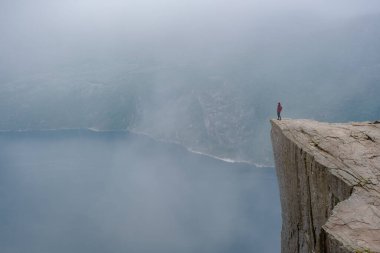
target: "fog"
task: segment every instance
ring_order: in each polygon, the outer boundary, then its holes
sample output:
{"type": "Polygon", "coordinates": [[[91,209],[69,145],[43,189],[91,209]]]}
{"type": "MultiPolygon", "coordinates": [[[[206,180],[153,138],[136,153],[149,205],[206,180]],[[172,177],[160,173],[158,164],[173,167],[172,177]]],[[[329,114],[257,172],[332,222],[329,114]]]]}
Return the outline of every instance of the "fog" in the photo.
{"type": "Polygon", "coordinates": [[[2,133],[0,159],[0,194],[5,200],[0,207],[0,251],[17,252],[74,252],[117,252],[122,249],[140,252],[188,252],[246,252],[256,249],[274,253],[279,245],[270,241],[279,239],[279,203],[273,168],[273,157],[270,142],[270,119],[276,117],[276,103],[282,101],[284,118],[305,118],[332,122],[380,120],[380,2],[376,0],[359,1],[355,0],[285,0],[249,1],[245,0],[134,0],[66,0],[1,0],[0,6],[0,129],[2,133]],[[158,140],[180,145],[164,154],[148,149],[156,144],[136,141],[124,146],[118,143],[119,136],[111,142],[98,140],[96,134],[82,143],[81,135],[74,137],[65,135],[67,129],[85,129],[90,128],[127,134],[132,132],[146,135],[158,140]],[[187,149],[219,158],[235,160],[267,167],[262,170],[255,166],[228,164],[211,159],[196,161],[186,158],[187,149]],[[45,134],[52,130],[56,135],[47,140],[45,134]],[[20,131],[27,135],[12,139],[20,131]]]}
{"type": "MultiPolygon", "coordinates": [[[[150,1],[101,1],[97,0],[87,1],[20,1],[1,1],[2,58],[2,68],[8,67],[14,70],[33,67],[38,68],[78,62],[89,57],[95,60],[111,59],[121,54],[135,53],[139,57],[141,52],[135,50],[152,50],[150,56],[164,61],[179,56],[180,51],[186,55],[188,49],[197,55],[201,49],[213,51],[215,47],[220,50],[224,47],[233,52],[246,43],[255,43],[264,40],[263,36],[269,35],[274,32],[288,33],[289,38],[300,29],[307,29],[312,33],[319,28],[326,29],[327,25],[330,29],[340,25],[348,20],[367,15],[377,15],[380,10],[379,3],[375,0],[363,2],[351,0],[347,1],[280,1],[276,0],[264,1],[218,1],[214,0],[200,1],[172,1],[168,0],[150,1]],[[283,25],[284,21],[292,26],[287,27],[283,25]],[[279,32],[275,27],[283,29],[279,32]],[[310,25],[311,19],[314,24],[310,25]]],[[[220,51],[213,53],[223,56],[225,52],[220,51]]],[[[257,44],[250,47],[258,48],[257,44]]]]}
{"type": "Polygon", "coordinates": [[[337,122],[372,120],[378,119],[380,112],[377,96],[379,92],[380,37],[379,20],[380,4],[376,1],[260,1],[163,1],[20,1],[1,1],[0,6],[0,103],[0,129],[38,129],[91,127],[102,129],[129,129],[179,143],[196,150],[218,156],[264,164],[273,164],[269,136],[269,119],[275,116],[275,106],[279,100],[284,104],[284,117],[303,118],[337,122]]]}

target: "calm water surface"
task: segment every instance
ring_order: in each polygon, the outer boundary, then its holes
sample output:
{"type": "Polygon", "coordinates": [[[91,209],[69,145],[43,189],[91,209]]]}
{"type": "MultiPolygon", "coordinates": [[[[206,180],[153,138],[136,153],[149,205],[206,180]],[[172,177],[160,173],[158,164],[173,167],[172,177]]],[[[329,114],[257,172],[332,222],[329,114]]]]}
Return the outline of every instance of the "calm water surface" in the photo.
{"type": "Polygon", "coordinates": [[[120,132],[97,133],[85,130],[10,133],[0,133],[0,253],[98,253],[186,252],[229,253],[250,252],[280,252],[280,230],[281,224],[279,196],[274,168],[256,168],[248,165],[227,163],[200,155],[192,154],[179,146],[157,142],[148,138],[120,132]]]}

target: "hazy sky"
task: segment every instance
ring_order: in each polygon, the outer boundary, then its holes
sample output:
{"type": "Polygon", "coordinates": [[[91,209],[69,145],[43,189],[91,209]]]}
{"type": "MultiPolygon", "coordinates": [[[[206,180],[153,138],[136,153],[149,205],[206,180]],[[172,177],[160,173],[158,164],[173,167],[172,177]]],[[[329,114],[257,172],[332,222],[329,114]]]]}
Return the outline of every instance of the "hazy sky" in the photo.
{"type": "MultiPolygon", "coordinates": [[[[48,1],[44,0],[31,1],[19,0],[14,1],[6,0],[0,2],[0,31],[2,35],[0,41],[2,60],[0,68],[13,66],[15,68],[28,62],[32,64],[60,62],[69,57],[80,58],[84,50],[89,54],[102,53],[109,54],[127,50],[139,44],[158,45],[164,47],[188,41],[195,44],[206,43],[215,38],[260,33],[272,25],[292,17],[297,23],[297,16],[315,18],[323,22],[329,22],[333,25],[343,19],[368,13],[380,13],[380,2],[375,0],[361,1],[350,0],[346,1],[312,1],[290,0],[285,1],[273,0],[258,1],[236,0],[232,1],[220,0],[138,0],[133,1],[111,0],[107,1],[89,0],[48,1]]],[[[294,28],[289,27],[289,32],[294,28]]]]}

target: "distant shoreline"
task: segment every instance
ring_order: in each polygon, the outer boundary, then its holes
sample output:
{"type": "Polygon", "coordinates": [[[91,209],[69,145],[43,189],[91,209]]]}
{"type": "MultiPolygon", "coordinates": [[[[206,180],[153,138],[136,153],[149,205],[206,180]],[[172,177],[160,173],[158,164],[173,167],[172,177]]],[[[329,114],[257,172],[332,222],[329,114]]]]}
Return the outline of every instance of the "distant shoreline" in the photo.
{"type": "Polygon", "coordinates": [[[175,144],[180,146],[186,149],[188,152],[200,155],[205,156],[228,163],[239,164],[243,164],[250,165],[254,166],[258,168],[274,168],[274,166],[256,163],[248,161],[243,161],[231,159],[229,158],[221,157],[214,155],[195,150],[186,146],[181,143],[175,141],[165,140],[167,139],[156,138],[144,132],[135,131],[135,130],[128,129],[127,131],[134,134],[148,137],[154,140],[159,142],[175,144]]]}

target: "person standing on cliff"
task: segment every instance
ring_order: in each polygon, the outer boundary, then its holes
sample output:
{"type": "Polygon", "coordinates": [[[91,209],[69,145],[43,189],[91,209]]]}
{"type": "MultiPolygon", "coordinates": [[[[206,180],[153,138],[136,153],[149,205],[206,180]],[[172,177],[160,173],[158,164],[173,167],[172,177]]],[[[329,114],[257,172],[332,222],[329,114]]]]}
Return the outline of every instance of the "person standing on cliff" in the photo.
{"type": "Polygon", "coordinates": [[[277,107],[277,112],[278,120],[281,120],[281,112],[283,108],[282,107],[281,103],[279,101],[277,107]]]}

